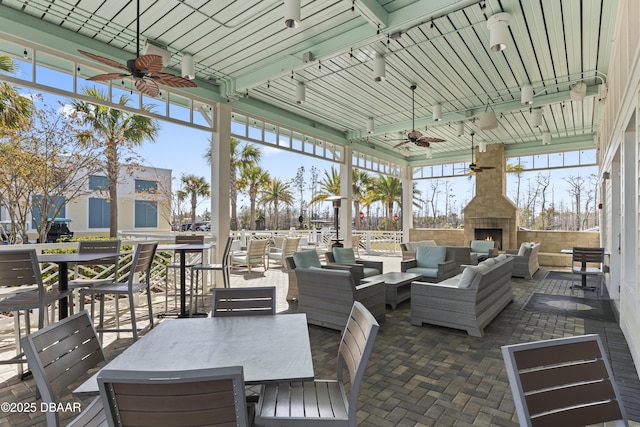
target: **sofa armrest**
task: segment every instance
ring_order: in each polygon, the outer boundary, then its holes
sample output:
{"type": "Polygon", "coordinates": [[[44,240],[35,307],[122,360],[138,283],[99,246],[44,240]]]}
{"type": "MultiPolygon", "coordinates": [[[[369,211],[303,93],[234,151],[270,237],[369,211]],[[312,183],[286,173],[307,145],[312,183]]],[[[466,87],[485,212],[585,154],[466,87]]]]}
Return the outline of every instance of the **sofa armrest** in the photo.
{"type": "Polygon", "coordinates": [[[350,271],[354,277],[355,283],[359,283],[362,278],[364,277],[364,273],[363,266],[359,265],[333,264],[322,265],[323,269],[335,270],[350,271]]]}
{"type": "Polygon", "coordinates": [[[519,252],[519,250],[517,249],[507,249],[505,253],[508,255],[517,255],[519,252]]]}
{"type": "Polygon", "coordinates": [[[382,275],[383,271],[383,262],[370,260],[359,259],[355,262],[357,262],[357,264],[361,265],[365,268],[372,268],[377,269],[382,275]]]}
{"type": "Polygon", "coordinates": [[[496,248],[491,248],[488,253],[488,257],[496,257],[498,254],[498,249],[496,248]]]}
{"type": "Polygon", "coordinates": [[[442,280],[447,279],[454,276],[458,273],[456,267],[457,263],[453,260],[438,264],[438,280],[442,280]]]}
{"type": "Polygon", "coordinates": [[[401,272],[406,272],[408,268],[413,268],[417,267],[417,262],[415,259],[411,259],[409,260],[401,261],[401,272]]]}

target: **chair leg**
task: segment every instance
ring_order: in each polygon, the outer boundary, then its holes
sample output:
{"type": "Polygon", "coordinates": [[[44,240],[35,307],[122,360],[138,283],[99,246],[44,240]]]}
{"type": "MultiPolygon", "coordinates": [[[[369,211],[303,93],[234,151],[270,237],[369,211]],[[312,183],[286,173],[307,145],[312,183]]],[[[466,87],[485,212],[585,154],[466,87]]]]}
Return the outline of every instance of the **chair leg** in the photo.
{"type": "Polygon", "coordinates": [[[151,295],[151,287],[148,283],[147,286],[147,300],[149,316],[150,328],[151,330],[154,326],[153,311],[151,295]]]}
{"type": "Polygon", "coordinates": [[[129,305],[131,317],[131,322],[133,337],[133,341],[136,342],[138,337],[137,330],[135,311],[134,296],[131,294],[128,295],[129,301],[129,305]]]}
{"type": "Polygon", "coordinates": [[[116,331],[117,329],[116,336],[118,340],[120,337],[120,328],[119,307],[119,295],[115,293],[114,297],[115,301],[115,315],[116,331]]]}
{"type": "Polygon", "coordinates": [[[99,338],[101,343],[103,342],[104,324],[104,295],[100,294],[102,295],[99,295],[100,300],[99,317],[99,338]]]}
{"type": "MultiPolygon", "coordinates": [[[[193,308],[193,303],[194,297],[193,299],[194,285],[194,271],[195,270],[191,269],[190,281],[189,302],[189,317],[192,317],[194,311],[193,308]]],[[[198,274],[196,271],[196,280],[198,280],[198,274]]],[[[197,291],[197,282],[196,284],[196,293],[197,291]]],[[[197,303],[197,295],[196,297],[196,305],[197,303]]]]}
{"type": "MultiPolygon", "coordinates": [[[[20,312],[15,310],[14,315],[14,324],[15,344],[16,358],[18,358],[22,353],[20,340],[21,336],[20,331],[20,312]]],[[[24,372],[22,363],[18,363],[17,365],[18,373],[18,377],[22,377],[24,372]]],[[[29,310],[24,310],[27,311],[29,310]]]]}

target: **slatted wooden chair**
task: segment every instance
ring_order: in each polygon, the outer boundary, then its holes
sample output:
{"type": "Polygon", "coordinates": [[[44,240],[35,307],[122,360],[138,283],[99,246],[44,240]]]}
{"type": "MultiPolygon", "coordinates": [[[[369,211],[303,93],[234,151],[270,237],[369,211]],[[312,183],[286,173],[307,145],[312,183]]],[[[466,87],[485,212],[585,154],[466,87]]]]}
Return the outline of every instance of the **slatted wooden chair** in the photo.
{"type": "Polygon", "coordinates": [[[187,371],[123,371],[103,369],[97,378],[99,387],[110,426],[188,427],[193,426],[250,426],[253,415],[248,413],[244,394],[244,382],[242,366],[202,369],[187,371]]]}
{"type": "Polygon", "coordinates": [[[583,426],[613,421],[617,421],[616,425],[629,425],[616,384],[599,336],[595,334],[585,335],[519,344],[502,346],[502,352],[519,420],[521,426],[583,426]]]}
{"type": "Polygon", "coordinates": [[[277,383],[263,386],[256,411],[256,426],[342,426],[355,427],[357,423],[357,405],[359,391],[367,362],[372,350],[379,326],[374,317],[362,304],[355,301],[340,343],[337,364],[337,380],[317,380],[309,382],[277,383]],[[343,368],[348,370],[351,386],[349,394],[345,391],[343,377],[343,368]]]}
{"type": "Polygon", "coordinates": [[[579,287],[574,286],[574,278],[576,275],[581,277],[584,276],[594,276],[600,279],[597,287],[585,288],[588,289],[595,290],[599,288],[599,294],[602,295],[603,291],[604,269],[604,257],[605,255],[604,248],[586,247],[573,247],[572,264],[572,272],[571,276],[572,282],[571,289],[586,289],[581,286],[579,287]]]}
{"type": "MultiPolygon", "coordinates": [[[[73,383],[82,375],[105,362],[105,356],[95,329],[87,312],[82,311],[54,324],[39,330],[22,338],[22,345],[43,403],[49,404],[57,404],[69,385],[73,383]]],[[[96,397],[69,425],[85,426],[106,424],[106,419],[100,397],[96,397]]],[[[59,425],[59,411],[46,411],[47,427],[55,427],[59,425]]]]}
{"type": "Polygon", "coordinates": [[[269,240],[265,239],[253,239],[249,241],[246,251],[237,253],[231,256],[231,266],[246,266],[250,275],[253,266],[263,266],[265,271],[268,270],[269,262],[268,264],[267,252],[269,240]]]}
{"type": "Polygon", "coordinates": [[[96,285],[90,288],[85,288],[80,291],[80,309],[84,310],[84,301],[87,296],[98,296],[100,299],[100,316],[99,325],[97,329],[100,335],[101,342],[104,332],[132,332],[134,341],[137,341],[139,329],[137,328],[134,295],[141,291],[146,291],[149,320],[149,328],[153,328],[153,318],[150,283],[151,279],[151,270],[158,242],[144,242],[137,245],[127,282],[121,283],[107,283],[96,285]],[[115,299],[122,295],[126,295],[129,300],[129,306],[131,318],[131,329],[121,329],[118,318],[120,317],[116,316],[116,326],[113,330],[104,328],[104,299],[105,295],[114,295],[115,299]],[[144,281],[137,280],[139,274],[144,276],[144,281]]]}
{"type": "Polygon", "coordinates": [[[30,317],[31,310],[38,310],[38,329],[44,327],[46,309],[53,306],[62,299],[67,298],[71,295],[71,291],[60,292],[56,290],[47,289],[43,282],[35,249],[19,249],[0,252],[0,287],[3,291],[0,297],[0,312],[13,312],[16,355],[8,360],[1,360],[0,364],[18,364],[18,376],[23,376],[23,364],[27,362],[21,349],[20,339],[21,335],[20,313],[24,313],[25,331],[29,335],[31,326],[30,317]]]}
{"type": "Polygon", "coordinates": [[[275,314],[275,286],[268,287],[227,288],[213,288],[212,317],[238,316],[253,315],[271,315],[275,314]]]}
{"type": "Polygon", "coordinates": [[[294,238],[288,237],[283,239],[279,247],[278,247],[273,251],[268,253],[269,260],[273,260],[278,263],[282,264],[285,269],[286,269],[285,257],[294,255],[292,254],[297,251],[300,241],[299,237],[294,238]]]}

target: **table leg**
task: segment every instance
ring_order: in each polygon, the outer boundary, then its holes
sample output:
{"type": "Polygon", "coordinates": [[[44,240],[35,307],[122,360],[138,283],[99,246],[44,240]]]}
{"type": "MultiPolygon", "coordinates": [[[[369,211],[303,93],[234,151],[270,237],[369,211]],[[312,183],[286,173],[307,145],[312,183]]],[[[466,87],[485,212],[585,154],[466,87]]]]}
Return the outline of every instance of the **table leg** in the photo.
{"type": "Polygon", "coordinates": [[[186,254],[184,250],[180,250],[180,317],[187,317],[186,308],[186,254]]]}
{"type": "MultiPolygon", "coordinates": [[[[58,265],[58,272],[59,276],[58,281],[59,292],[66,292],[68,289],[68,264],[65,262],[59,262],[58,265]]],[[[68,300],[66,297],[59,300],[59,320],[62,320],[67,317],[68,313],[68,300]]]]}

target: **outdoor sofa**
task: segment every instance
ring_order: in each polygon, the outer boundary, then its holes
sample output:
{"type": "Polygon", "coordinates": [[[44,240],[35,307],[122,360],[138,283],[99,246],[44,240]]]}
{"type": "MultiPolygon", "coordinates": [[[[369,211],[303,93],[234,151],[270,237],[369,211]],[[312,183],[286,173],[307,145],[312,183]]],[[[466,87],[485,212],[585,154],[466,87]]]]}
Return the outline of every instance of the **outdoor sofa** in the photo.
{"type": "Polygon", "coordinates": [[[476,266],[466,266],[463,272],[447,280],[437,283],[430,283],[418,281],[412,283],[411,292],[411,324],[419,326],[425,323],[464,330],[471,336],[482,337],[485,327],[513,300],[513,292],[511,282],[513,259],[502,254],[482,262],[476,266]]]}

